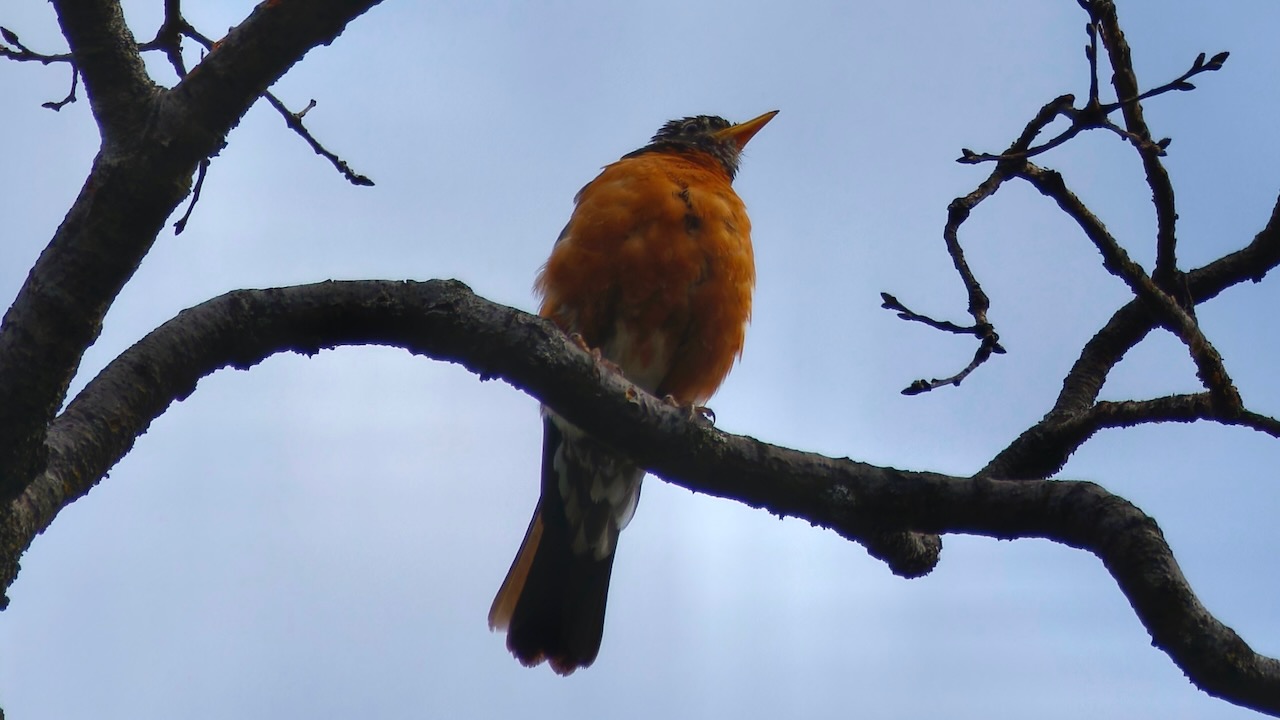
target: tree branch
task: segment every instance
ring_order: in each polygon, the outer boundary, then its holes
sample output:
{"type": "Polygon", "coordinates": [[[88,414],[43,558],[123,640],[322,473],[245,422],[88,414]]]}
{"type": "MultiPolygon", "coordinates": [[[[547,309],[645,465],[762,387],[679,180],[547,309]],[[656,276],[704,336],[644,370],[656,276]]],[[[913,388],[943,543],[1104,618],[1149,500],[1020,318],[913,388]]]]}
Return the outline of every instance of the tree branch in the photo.
{"type": "MultiPolygon", "coordinates": [[[[350,183],[357,186],[371,186],[375,184],[370,178],[353,170],[347,162],[321,144],[304,124],[301,118],[315,106],[317,102],[313,99],[303,110],[295,113],[289,110],[282,101],[269,91],[264,91],[262,95],[284,120],[287,126],[306,142],[315,153],[325,159],[350,183]]],[[[183,32],[211,52],[215,45],[213,41],[184,22],[183,32]]],[[[176,0],[169,0],[175,4],[176,0]]]]}
{"type": "MultiPolygon", "coordinates": [[[[1087,342],[1066,376],[1054,406],[1041,421],[1030,427],[991,460],[979,474],[994,477],[1048,477],[1059,471],[1069,457],[1091,434],[1079,432],[1082,416],[1090,412],[1111,369],[1159,323],[1150,305],[1136,298],[1115,312],[1099,332],[1087,342]]],[[[1280,200],[1278,196],[1266,225],[1247,246],[1186,274],[1186,290],[1193,306],[1212,299],[1226,289],[1247,280],[1259,282],[1280,263],[1280,200]]],[[[1238,424],[1248,425],[1248,411],[1240,415],[1238,424]]]]}
{"type": "Polygon", "coordinates": [[[22,43],[18,35],[7,27],[0,26],[0,40],[7,44],[0,44],[0,58],[21,62],[39,62],[45,65],[53,63],[63,63],[74,64],[74,58],[70,53],[56,54],[44,54],[33,51],[22,43]]]}
{"type": "Polygon", "coordinates": [[[4,318],[0,339],[0,464],[0,503],[15,497],[44,464],[44,432],[61,403],[85,349],[96,339],[106,312],[152,246],[165,221],[189,191],[197,163],[221,149],[226,135],[262,92],[313,46],[331,42],[349,22],[378,0],[284,0],[262,4],[181,82],[170,91],[159,91],[143,76],[137,49],[115,3],[60,0],[55,5],[103,129],[104,145],[78,198],[35,265],[4,318]]]}
{"type": "Polygon", "coordinates": [[[370,178],[353,170],[348,163],[339,156],[323,146],[303,123],[302,119],[306,112],[315,107],[316,103],[313,99],[305,109],[296,113],[291,111],[273,93],[267,92],[263,94],[267,101],[281,116],[285,121],[286,125],[304,140],[315,153],[325,159],[349,182],[354,185],[367,187],[376,184],[370,178]]]}
{"type": "Polygon", "coordinates": [[[1053,199],[1066,214],[1073,219],[1102,255],[1104,268],[1125,282],[1138,298],[1151,306],[1163,324],[1185,344],[1197,369],[1197,375],[1225,413],[1239,412],[1242,402],[1219,354],[1203,333],[1195,319],[1172,297],[1157,285],[1137,263],[1133,261],[1101,222],[1067,186],[1058,172],[1040,168],[1029,162],[1023,162],[1017,173],[1045,196],[1053,199]]]}
{"type": "MultiPolygon", "coordinates": [[[[405,283],[368,281],[332,283],[259,291],[236,291],[190,309],[161,326],[109,364],[69,405],[50,427],[48,471],[17,501],[21,525],[34,533],[46,528],[60,509],[89,491],[132,446],[134,441],[173,401],[189,396],[200,378],[226,366],[245,369],[278,352],[291,351],[311,355],[323,348],[356,344],[385,344],[464,365],[484,379],[501,376],[538,398],[557,398],[549,403],[568,418],[595,427],[618,411],[617,397],[626,395],[639,404],[635,389],[619,378],[604,378],[592,359],[550,324],[535,317],[476,297],[460,282],[405,283]]],[[[902,576],[926,574],[937,563],[937,539],[903,537],[903,533],[870,527],[857,530],[856,537],[902,576]]],[[[668,426],[685,413],[661,414],[668,426]]],[[[0,571],[4,587],[13,579],[0,571]]]]}
{"type": "MultiPolygon", "coordinates": [[[[172,401],[188,396],[202,377],[223,366],[246,368],[279,351],[311,353],[342,344],[386,344],[463,365],[484,379],[502,377],[666,479],[689,489],[805,520],[860,543],[909,530],[926,533],[961,532],[999,538],[1040,537],[1090,551],[1101,559],[1158,645],[1206,692],[1253,709],[1280,714],[1280,662],[1260,655],[1200,606],[1154,521],[1126,501],[1089,482],[968,479],[880,467],[781,448],[746,437],[726,434],[643,392],[603,367],[545,320],[479,298],[458,282],[407,283],[366,281],[229,293],[179,315],[126,351],[85,388],[51,427],[49,470],[12,505],[3,543],[9,552],[24,547],[66,505],[89,490],[172,401]]],[[[936,560],[929,547],[918,547],[917,566],[897,565],[895,571],[926,572],[936,560]]],[[[15,557],[5,559],[5,586],[16,569],[15,557]]]]}
{"type": "Polygon", "coordinates": [[[136,131],[144,122],[160,89],[148,76],[136,42],[126,23],[119,3],[115,0],[94,0],[74,2],[70,0],[52,0],[62,30],[74,57],[75,64],[83,79],[86,93],[95,118],[100,128],[104,147],[111,148],[130,143],[136,136],[136,131]]]}
{"type": "Polygon", "coordinates": [[[1225,415],[1219,411],[1209,393],[1174,395],[1139,401],[1099,401],[1088,415],[1095,429],[1132,427],[1141,424],[1176,422],[1214,421],[1227,425],[1234,425],[1249,428],[1280,439],[1280,421],[1269,416],[1246,410],[1234,415],[1225,415]]]}
{"type": "Polygon", "coordinates": [[[1279,195],[1267,223],[1247,246],[1188,273],[1186,278],[1187,288],[1194,303],[1199,303],[1212,298],[1227,288],[1246,280],[1256,283],[1261,282],[1268,273],[1280,264],[1280,197],[1279,195]]]}
{"type": "Polygon", "coordinates": [[[281,76],[315,46],[332,42],[351,20],[378,4],[381,0],[280,0],[259,5],[247,19],[210,47],[209,53],[171,92],[185,104],[191,115],[189,119],[207,126],[210,133],[221,139],[257,99],[281,76]]]}
{"type": "Polygon", "coordinates": [[[1188,395],[1173,395],[1141,401],[1099,401],[1085,411],[1049,418],[1028,429],[987,465],[980,474],[995,477],[1048,477],[1058,472],[1073,452],[1101,430],[1167,422],[1213,421],[1224,425],[1245,427],[1280,439],[1280,420],[1245,409],[1235,413],[1223,413],[1208,392],[1188,395]]]}
{"type": "Polygon", "coordinates": [[[182,17],[180,0],[164,0],[164,17],[153,39],[140,45],[142,51],[157,50],[164,53],[179,80],[188,74],[181,46],[183,34],[193,29],[182,17]]]}
{"type": "MultiPolygon", "coordinates": [[[[999,343],[999,335],[986,316],[991,302],[968,264],[958,237],[960,227],[969,217],[974,207],[995,194],[1011,175],[1012,167],[1007,161],[998,164],[988,177],[967,195],[955,199],[948,205],[948,218],[943,230],[944,243],[965,288],[968,298],[968,312],[974,319],[974,324],[968,328],[930,318],[909,310],[893,295],[882,292],[883,307],[897,312],[903,320],[922,322],[948,332],[973,334],[981,341],[970,364],[953,376],[942,380],[916,380],[903,390],[903,394],[919,394],[947,385],[956,385],[994,354],[1002,354],[1006,351],[999,343]]],[[[1072,104],[1073,97],[1065,94],[1047,103],[1028,124],[1021,135],[1011,145],[1008,152],[1014,154],[1024,152],[1040,131],[1072,104]]],[[[965,148],[958,162],[966,162],[974,153],[965,148]]]]}
{"type": "Polygon", "coordinates": [[[1176,220],[1175,197],[1172,182],[1160,158],[1164,148],[1153,142],[1151,132],[1145,121],[1143,110],[1140,100],[1141,90],[1133,68],[1130,49],[1119,25],[1116,9],[1113,0],[1092,0],[1087,8],[1092,22],[1097,25],[1113,71],[1111,78],[1125,122],[1125,128],[1133,137],[1132,144],[1140,156],[1156,213],[1157,227],[1156,249],[1157,256],[1152,278],[1158,286],[1168,291],[1173,289],[1177,274],[1176,245],[1176,220]]]}

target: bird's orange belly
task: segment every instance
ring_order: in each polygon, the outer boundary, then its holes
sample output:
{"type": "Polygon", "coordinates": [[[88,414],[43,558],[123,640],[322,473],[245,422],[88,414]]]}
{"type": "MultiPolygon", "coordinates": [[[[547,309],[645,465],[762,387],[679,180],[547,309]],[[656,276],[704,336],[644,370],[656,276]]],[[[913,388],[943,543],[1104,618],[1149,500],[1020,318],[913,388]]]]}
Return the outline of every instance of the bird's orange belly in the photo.
{"type": "Polygon", "coordinates": [[[714,392],[741,351],[751,308],[754,271],[749,222],[744,207],[725,179],[696,164],[666,158],[664,164],[638,169],[634,160],[625,175],[613,176],[610,171],[626,162],[611,166],[580,194],[579,207],[545,268],[539,287],[546,293],[542,313],[570,332],[578,332],[647,392],[673,396],[683,404],[704,402],[714,392]]]}

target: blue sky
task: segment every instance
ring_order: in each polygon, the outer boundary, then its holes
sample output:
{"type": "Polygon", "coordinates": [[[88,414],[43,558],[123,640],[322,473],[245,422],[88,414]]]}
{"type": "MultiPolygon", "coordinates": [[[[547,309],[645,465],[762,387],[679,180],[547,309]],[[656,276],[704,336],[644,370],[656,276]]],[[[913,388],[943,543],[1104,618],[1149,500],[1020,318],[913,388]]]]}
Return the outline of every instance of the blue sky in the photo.
{"type": "MultiPolygon", "coordinates": [[[[0,702],[11,717],[579,717],[1099,717],[1232,718],[1253,715],[1204,695],[1156,648],[1096,558],[1052,543],[949,536],[934,574],[906,582],[836,535],[651,480],[619,548],[603,647],[596,665],[567,679],[520,667],[484,623],[489,603],[522,536],[537,493],[540,428],[534,399],[444,364],[378,348],[272,358],[249,372],[221,371],[158,420],[111,476],[35,541],[0,621],[0,702]]],[[[1089,244],[1047,200],[1015,182],[981,207],[961,235],[993,304],[991,316],[1009,350],[958,387],[908,399],[897,392],[914,378],[949,374],[966,363],[973,347],[879,310],[879,291],[890,291],[916,310],[962,320],[965,299],[940,240],[947,202],[977,186],[987,170],[953,163],[961,147],[999,151],[1048,98],[1086,90],[1084,15],[1074,1],[958,3],[385,3],[308,57],[273,89],[293,109],[318,100],[306,123],[377,187],[350,187],[259,103],[214,163],[187,233],[163,235],[109,315],[101,339],[88,353],[77,389],[119,352],[182,309],[229,290],[349,278],[459,278],[488,298],[532,310],[531,281],[571,209],[571,196],[606,163],[644,143],[665,119],[706,112],[741,120],[775,108],[783,112],[751,143],[736,185],[753,217],[759,283],[744,359],[712,402],[720,427],[779,444],[903,468],[970,474],[1047,410],[1080,346],[1128,296],[1089,244]]],[[[1262,226],[1277,195],[1280,4],[1140,0],[1119,3],[1144,88],[1177,77],[1199,52],[1232,51],[1224,70],[1146,105],[1154,133],[1174,139],[1167,162],[1178,192],[1182,262],[1193,267],[1245,244],[1262,226]]],[[[1107,432],[1085,445],[1061,476],[1099,481],[1157,518],[1202,602],[1261,652],[1280,656],[1277,565],[1280,443],[1245,430],[1198,425],[1107,432]]],[[[83,182],[98,140],[84,101],[55,114],[38,106],[65,93],[66,68],[0,63],[3,243],[0,247],[0,296],[10,300],[83,182]]],[[[1113,136],[1095,133],[1045,156],[1142,263],[1153,259],[1153,215],[1136,156],[1113,136]]],[[[1252,410],[1279,414],[1277,280],[1234,289],[1199,312],[1252,410]]],[[[1117,368],[1102,395],[1121,400],[1197,390],[1186,351],[1156,332],[1117,368]]],[[[47,2],[8,0],[0,20],[38,51],[64,48],[47,2]]],[[[250,2],[189,3],[188,18],[211,37],[241,20],[250,2]]],[[[125,9],[140,38],[153,35],[161,3],[133,1],[125,9]]]]}

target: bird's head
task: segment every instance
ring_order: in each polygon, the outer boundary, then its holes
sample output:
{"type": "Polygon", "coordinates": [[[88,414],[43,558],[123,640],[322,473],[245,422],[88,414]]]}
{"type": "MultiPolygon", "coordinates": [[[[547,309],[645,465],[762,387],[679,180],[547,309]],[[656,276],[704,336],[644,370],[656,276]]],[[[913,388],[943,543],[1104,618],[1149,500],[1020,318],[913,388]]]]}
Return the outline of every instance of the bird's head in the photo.
{"type": "Polygon", "coordinates": [[[737,171],[742,150],[753,136],[777,114],[775,109],[746,122],[734,124],[721,117],[703,115],[688,117],[667,122],[653,137],[649,145],[629,155],[635,155],[647,152],[673,151],[677,152],[700,151],[709,154],[721,163],[730,177],[734,177],[737,171]]]}

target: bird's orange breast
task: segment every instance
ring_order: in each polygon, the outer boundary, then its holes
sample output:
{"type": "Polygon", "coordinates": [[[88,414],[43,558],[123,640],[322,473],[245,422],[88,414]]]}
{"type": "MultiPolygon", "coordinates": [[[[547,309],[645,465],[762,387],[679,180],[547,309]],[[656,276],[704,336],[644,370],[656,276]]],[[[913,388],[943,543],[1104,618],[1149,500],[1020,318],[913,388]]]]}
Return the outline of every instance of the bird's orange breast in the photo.
{"type": "Polygon", "coordinates": [[[704,403],[722,382],[743,347],[755,277],[749,220],[744,205],[731,186],[729,176],[715,159],[699,153],[650,153],[629,157],[608,166],[576,196],[576,209],[537,280],[536,288],[543,296],[541,313],[567,331],[581,334],[589,346],[598,348],[632,380],[652,393],[672,396],[682,403],[704,403]]]}

